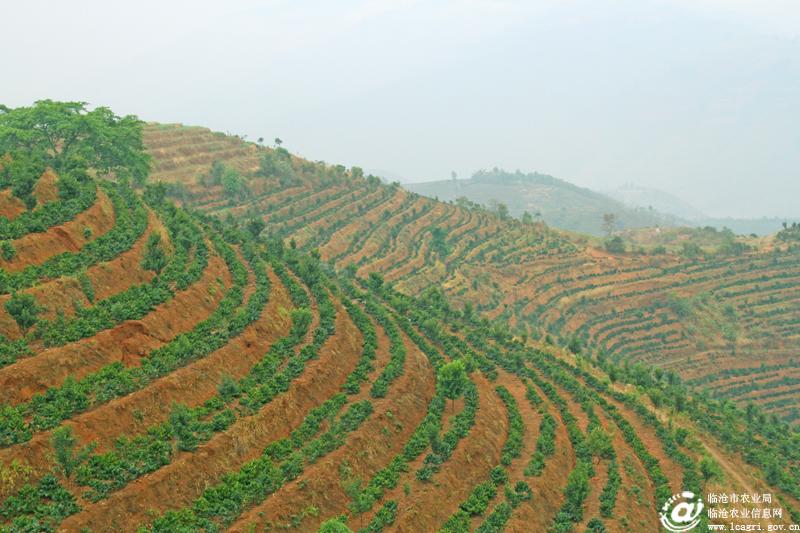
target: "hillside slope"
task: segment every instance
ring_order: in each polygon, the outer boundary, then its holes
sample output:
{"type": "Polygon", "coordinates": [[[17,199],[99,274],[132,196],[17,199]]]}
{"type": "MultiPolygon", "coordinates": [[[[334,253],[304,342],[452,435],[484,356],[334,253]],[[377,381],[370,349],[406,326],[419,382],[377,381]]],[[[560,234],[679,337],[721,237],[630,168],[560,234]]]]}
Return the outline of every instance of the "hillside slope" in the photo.
{"type": "Polygon", "coordinates": [[[519,218],[526,212],[552,226],[567,230],[595,235],[604,235],[603,214],[613,214],[616,218],[615,230],[661,226],[673,226],[687,224],[674,216],[665,214],[646,207],[634,208],[608,196],[547,175],[535,173],[527,174],[496,170],[476,172],[471,179],[417,183],[409,183],[404,185],[410,190],[426,196],[444,201],[450,201],[462,197],[474,202],[488,206],[495,201],[506,205],[512,216],[519,218]]]}
{"type": "MultiPolygon", "coordinates": [[[[226,160],[209,158],[217,164],[175,186],[176,197],[224,218],[264,222],[266,231],[303,250],[313,251],[342,271],[362,276],[378,272],[399,291],[412,295],[424,294],[430,287],[441,287],[470,317],[474,311],[485,312],[523,339],[562,339],[573,351],[588,356],[596,368],[609,372],[612,380],[627,380],[647,390],[653,371],[658,383],[683,381],[698,391],[688,417],[715,430],[715,436],[702,437],[702,441],[748,451],[724,466],[733,475],[746,462],[759,468],[797,468],[796,459],[767,459],[759,452],[751,452],[753,432],[768,433],[767,441],[799,438],[788,426],[800,418],[798,407],[798,303],[793,291],[800,273],[800,256],[789,231],[787,239],[773,240],[758,250],[689,258],[669,254],[646,256],[612,255],[574,241],[540,224],[506,220],[473,206],[439,203],[361,175],[359,170],[308,162],[292,157],[287,151],[249,146],[254,152],[230,160],[230,168],[248,169],[215,183],[214,175],[225,175],[226,160]],[[737,416],[755,427],[739,434],[737,416]],[[706,405],[708,419],[695,415],[699,404],[706,405]],[[747,411],[734,409],[731,399],[747,411]],[[232,187],[237,180],[246,188],[232,187]]],[[[688,410],[681,396],[690,394],[685,389],[680,394],[649,393],[652,405],[672,404],[673,415],[688,410]]],[[[147,146],[160,146],[183,129],[174,125],[148,128],[147,146]]],[[[773,471],[765,477],[792,493],[799,481],[773,471]]],[[[216,134],[198,131],[188,143],[199,152],[216,134]]],[[[159,164],[172,165],[169,157],[157,160],[153,179],[160,179],[159,164]]]]}
{"type": "Polygon", "coordinates": [[[800,389],[795,358],[800,342],[797,325],[800,308],[793,289],[800,274],[800,254],[784,245],[768,245],[760,251],[736,249],[724,255],[687,257],[670,254],[650,255],[612,255],[577,242],[541,224],[507,220],[483,210],[431,200],[373,180],[351,176],[343,167],[323,166],[291,157],[285,150],[276,151],[240,142],[235,157],[216,148],[223,138],[207,130],[154,125],[146,130],[145,140],[155,159],[153,179],[173,180],[181,165],[180,154],[189,153],[204,157],[205,165],[181,181],[177,195],[188,203],[215,215],[262,219],[269,231],[305,250],[317,249],[323,259],[341,269],[353,267],[360,276],[377,271],[403,291],[414,295],[433,285],[443,287],[452,298],[507,321],[517,330],[534,338],[547,334],[591,348],[593,352],[616,361],[647,362],[708,387],[728,399],[763,404],[766,411],[793,423],[800,418],[800,389]],[[215,160],[220,168],[241,169],[225,185],[215,185],[210,166],[215,160]],[[727,376],[736,369],[741,383],[734,387],[727,376]],[[245,188],[237,192],[231,183],[238,179],[245,188]]]}
{"type": "Polygon", "coordinates": [[[667,213],[688,221],[693,221],[707,218],[705,214],[690,204],[671,194],[661,190],[628,183],[611,190],[603,191],[607,196],[618,200],[631,207],[646,208],[651,207],[663,213],[667,213]]]}
{"type": "MultiPolygon", "coordinates": [[[[655,531],[661,502],[678,490],[771,492],[787,514],[771,523],[798,522],[798,436],[757,408],[744,415],[730,405],[702,399],[680,383],[674,373],[589,358],[513,331],[507,319],[489,320],[469,306],[451,304],[451,297],[464,298],[450,283],[426,283],[414,261],[431,261],[431,281],[502,260],[513,245],[530,251],[531,262],[575,260],[588,254],[545,227],[503,222],[486,213],[438,204],[332,167],[291,159],[291,176],[281,151],[270,152],[198,129],[147,127],[145,140],[156,158],[150,182],[168,175],[185,186],[131,188],[147,165],[137,141],[138,120],[107,116],[77,142],[80,160],[40,139],[23,147],[18,142],[43,131],[70,131],[88,112],[55,104],[56,114],[38,106],[0,113],[0,187],[25,205],[7,202],[1,252],[10,263],[22,239],[39,252],[18,259],[14,270],[3,268],[0,361],[0,531],[316,531],[323,522],[344,515],[350,529],[362,531],[568,531],[655,531]],[[356,266],[334,271],[312,244],[335,242],[340,231],[349,231],[338,250],[356,266]],[[462,239],[443,238],[433,227],[424,233],[426,217],[461,227],[462,239]],[[221,216],[178,208],[165,195],[168,191],[221,216]],[[86,212],[111,212],[101,227],[84,225],[86,212]],[[239,174],[266,166],[277,174],[260,179],[239,174]],[[61,234],[70,249],[36,246],[61,234]],[[58,195],[32,194],[42,178],[58,195]],[[105,140],[127,130],[111,152],[105,140]],[[265,220],[243,216],[257,205],[265,220]],[[223,153],[230,166],[211,165],[223,153]],[[180,157],[194,169],[183,172],[180,157]]],[[[496,277],[489,270],[470,295],[479,295],[496,277]]]]}

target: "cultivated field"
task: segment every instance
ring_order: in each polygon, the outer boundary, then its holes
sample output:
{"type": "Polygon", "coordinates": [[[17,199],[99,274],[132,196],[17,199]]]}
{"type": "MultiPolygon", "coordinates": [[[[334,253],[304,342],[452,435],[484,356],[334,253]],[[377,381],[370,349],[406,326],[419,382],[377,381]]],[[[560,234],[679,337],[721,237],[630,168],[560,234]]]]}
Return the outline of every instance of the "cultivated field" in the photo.
{"type": "Polygon", "coordinates": [[[154,124],[146,129],[145,141],[156,162],[152,179],[181,184],[177,195],[198,208],[218,216],[264,219],[268,230],[307,251],[315,249],[338,269],[355,268],[359,276],[378,271],[404,293],[418,294],[431,286],[443,287],[452,299],[510,323],[515,331],[536,339],[548,334],[564,342],[590,347],[595,354],[619,362],[641,362],[677,374],[690,383],[701,385],[716,397],[760,405],[766,413],[793,424],[800,420],[800,359],[800,301],[796,289],[800,276],[800,253],[769,241],[757,250],[691,259],[672,253],[649,255],[613,255],[577,242],[540,224],[500,219],[492,213],[460,204],[442,203],[366,179],[355,179],[341,167],[326,167],[287,156],[284,163],[258,171],[264,153],[280,163],[280,153],[201,129],[154,124]],[[207,178],[214,160],[237,171],[249,189],[239,197],[207,178]]]}
{"type": "Polygon", "coordinates": [[[772,523],[799,522],[798,438],[777,415],[793,420],[792,387],[792,274],[797,252],[769,253],[691,263],[675,257],[613,257],[585,248],[546,226],[501,219],[479,208],[435,202],[340,167],[307,162],[201,129],[149,125],[143,138],[154,160],[145,188],[126,178],[127,157],[110,171],[82,174],[57,159],[42,173],[15,165],[25,157],[11,150],[0,171],[4,193],[0,207],[3,254],[0,368],[0,531],[317,531],[324,522],[342,518],[353,531],[592,531],[655,531],[661,502],[677,491],[773,492],[787,514],[772,523]],[[710,396],[755,401],[764,405],[744,411],[690,391],[678,376],[714,392],[710,396]],[[23,180],[32,180],[29,194],[18,195],[23,180]]]}

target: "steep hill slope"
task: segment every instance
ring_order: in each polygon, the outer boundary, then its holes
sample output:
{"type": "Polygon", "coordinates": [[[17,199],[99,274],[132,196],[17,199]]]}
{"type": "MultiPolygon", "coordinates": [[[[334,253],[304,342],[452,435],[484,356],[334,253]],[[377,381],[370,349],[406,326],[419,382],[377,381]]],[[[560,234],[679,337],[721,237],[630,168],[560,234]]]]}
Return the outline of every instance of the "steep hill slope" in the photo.
{"type": "MultiPolygon", "coordinates": [[[[678,417],[715,429],[699,440],[740,450],[742,455],[725,458],[726,482],[748,463],[762,470],[769,483],[795,494],[798,480],[787,473],[798,466],[795,458],[775,459],[768,452],[754,451],[753,432],[764,434],[767,442],[798,441],[798,435],[788,427],[799,419],[796,365],[798,308],[793,293],[800,267],[800,257],[791,237],[771,241],[761,249],[690,258],[669,254],[649,256],[611,255],[567,238],[541,224],[507,220],[467,204],[454,205],[435,202],[361,176],[359,170],[300,161],[283,150],[251,147],[256,151],[233,161],[230,167],[259,170],[226,175],[224,159],[173,189],[187,203],[203,197],[200,207],[225,218],[238,217],[249,225],[261,219],[267,231],[295,247],[315,252],[341,270],[362,276],[376,272],[406,294],[423,294],[431,287],[441,287],[471,317],[475,310],[486,312],[522,338],[561,338],[573,351],[589,356],[598,371],[608,372],[611,379],[627,381],[647,390],[662,383],[676,384],[679,376],[700,392],[647,392],[651,406],[668,405],[678,417]],[[735,409],[729,400],[735,400],[746,412],[735,409]],[[749,429],[740,429],[742,419],[749,429]]],[[[162,126],[146,131],[147,144],[160,144],[182,128],[162,126]]],[[[198,131],[193,143],[200,146],[215,134],[198,131]]],[[[171,164],[167,157],[156,163],[155,180],[159,180],[158,164],[171,164]]]]}
{"type": "MultiPolygon", "coordinates": [[[[505,318],[492,321],[450,301],[450,273],[465,273],[483,264],[471,256],[488,247],[482,260],[496,265],[515,246],[530,250],[530,263],[581,258],[586,253],[540,225],[507,224],[486,213],[430,202],[403,191],[344,174],[342,169],[292,160],[292,175],[281,152],[269,152],[198,129],[147,128],[147,144],[162,143],[151,181],[167,175],[185,187],[131,189],[143,159],[133,119],[108,116],[77,142],[82,159],[71,159],[63,144],[19,146],[23,132],[60,131],[88,122],[86,109],[56,107],[57,115],[38,107],[0,114],[0,149],[4,154],[0,185],[25,206],[10,202],[0,250],[9,262],[22,238],[41,251],[2,271],[3,312],[0,369],[0,531],[316,531],[322,522],[345,514],[349,528],[362,531],[530,531],[655,531],[661,503],[677,490],[771,492],[786,513],[772,524],[799,520],[798,435],[754,408],[745,416],[730,405],[701,399],[668,372],[587,359],[543,339],[535,342],[512,333],[505,318]],[[330,224],[345,232],[354,223],[349,211],[375,204],[358,215],[368,232],[351,230],[338,250],[356,266],[335,272],[310,243],[335,242],[330,224]],[[457,226],[469,236],[451,240],[423,230],[427,217],[457,226]],[[164,197],[168,190],[223,217],[178,208],[164,197]],[[417,261],[434,261],[429,286],[412,292],[413,283],[425,283],[421,267],[389,268],[417,261]],[[70,250],[37,248],[37,240],[73,234],[70,250]],[[82,213],[111,211],[106,223],[83,233],[82,213]],[[59,195],[38,197],[30,193],[44,175],[59,195]],[[262,155],[275,175],[239,181],[248,169],[263,168],[262,155]],[[128,127],[134,140],[117,139],[110,153],[104,140],[128,127]],[[226,219],[262,208],[267,231],[257,218],[226,219]],[[228,154],[229,167],[211,166],[219,153],[228,154]],[[194,170],[182,172],[177,157],[187,157],[194,170]],[[308,225],[326,230],[302,233],[308,225]]],[[[468,292],[479,296],[495,277],[468,292]]],[[[793,229],[780,243],[793,248],[793,229]]]]}
{"type": "Polygon", "coordinates": [[[676,373],[744,405],[749,402],[762,403],[767,412],[794,423],[800,416],[800,387],[795,360],[800,341],[796,326],[800,311],[794,292],[800,272],[800,255],[781,244],[750,252],[735,246],[725,255],[687,257],[671,254],[617,256],[582,245],[540,224],[506,220],[484,210],[434,201],[363,177],[342,167],[324,166],[293,158],[284,150],[271,150],[240,142],[235,157],[225,160],[225,151],[213,156],[220,137],[207,130],[151,125],[144,136],[155,159],[154,179],[172,180],[182,153],[205,154],[205,167],[177,182],[177,196],[209,213],[262,219],[269,231],[306,250],[317,249],[323,259],[340,268],[354,268],[359,275],[379,271],[399,289],[413,295],[431,286],[443,286],[451,297],[504,320],[532,338],[549,334],[578,345],[588,345],[597,354],[617,361],[646,362],[676,373]],[[731,371],[739,375],[737,387],[728,383],[731,371]],[[211,162],[217,161],[219,178],[212,177],[211,162]],[[242,170],[225,177],[225,168],[242,170]]]}

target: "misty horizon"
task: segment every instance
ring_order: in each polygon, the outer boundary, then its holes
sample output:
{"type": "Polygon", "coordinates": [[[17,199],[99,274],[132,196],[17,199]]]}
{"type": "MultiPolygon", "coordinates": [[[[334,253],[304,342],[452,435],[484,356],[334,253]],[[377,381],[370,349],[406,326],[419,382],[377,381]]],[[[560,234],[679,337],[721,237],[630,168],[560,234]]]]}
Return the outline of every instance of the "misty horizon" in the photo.
{"type": "Polygon", "coordinates": [[[110,6],[93,0],[68,5],[47,5],[48,17],[42,18],[40,1],[13,6],[7,15],[13,21],[0,38],[7,55],[2,103],[14,107],[42,99],[87,101],[150,121],[185,123],[256,138],[282,137],[288,149],[313,160],[384,169],[408,182],[448,179],[452,170],[465,179],[478,169],[495,167],[547,174],[601,192],[629,183],[666,191],[712,217],[797,217],[796,198],[800,193],[800,135],[792,117],[800,116],[800,8],[785,2],[658,1],[640,2],[536,2],[476,0],[424,2],[349,1],[332,6],[321,2],[264,2],[245,0],[226,4],[146,2],[135,6],[110,6]]]}

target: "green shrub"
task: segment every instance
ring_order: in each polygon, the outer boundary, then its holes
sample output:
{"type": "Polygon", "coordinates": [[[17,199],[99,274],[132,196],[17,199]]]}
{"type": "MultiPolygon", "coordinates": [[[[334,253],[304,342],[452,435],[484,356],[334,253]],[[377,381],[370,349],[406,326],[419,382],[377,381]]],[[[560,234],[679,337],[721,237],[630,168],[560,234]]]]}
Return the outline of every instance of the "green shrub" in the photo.
{"type": "Polygon", "coordinates": [[[607,482],[600,495],[600,511],[603,517],[610,518],[612,515],[616,500],[617,493],[621,484],[621,477],[616,459],[612,459],[609,463],[608,468],[608,475],[607,482]]]}
{"type": "Polygon", "coordinates": [[[228,402],[240,395],[240,391],[238,383],[233,377],[228,374],[223,374],[218,389],[219,394],[224,402],[228,402]]]}
{"type": "Polygon", "coordinates": [[[491,480],[480,484],[475,487],[467,499],[460,506],[461,510],[471,516],[482,515],[488,507],[490,501],[495,498],[497,491],[496,485],[491,480]]]}
{"type": "Polygon", "coordinates": [[[34,485],[26,484],[19,489],[16,494],[10,496],[0,503],[0,516],[10,524],[10,529],[3,525],[3,530],[24,532],[55,531],[60,523],[67,517],[81,510],[71,493],[61,486],[57,478],[53,474],[47,473],[34,485]]]}
{"type": "Polygon", "coordinates": [[[605,242],[605,247],[608,252],[613,253],[625,253],[626,247],[624,240],[619,236],[615,236],[605,242]]]}
{"type": "Polygon", "coordinates": [[[503,502],[498,505],[481,525],[476,529],[476,533],[499,533],[503,531],[506,523],[512,515],[512,506],[505,502],[503,502]]]}
{"type": "Polygon", "coordinates": [[[556,420],[549,413],[545,413],[539,427],[539,434],[536,445],[536,449],[524,472],[525,476],[537,476],[541,475],[545,465],[546,458],[555,452],[555,436],[556,420]]]}
{"type": "Polygon", "coordinates": [[[77,278],[80,286],[84,295],[90,303],[94,303],[95,299],[95,292],[94,287],[91,280],[85,271],[79,274],[77,278]]]}
{"type": "Polygon", "coordinates": [[[505,492],[506,498],[513,508],[515,508],[524,501],[531,501],[533,494],[531,487],[524,481],[519,481],[514,485],[513,489],[508,486],[506,487],[505,492]]]}
{"type": "Polygon", "coordinates": [[[42,310],[32,295],[19,293],[14,293],[4,306],[6,310],[15,321],[22,331],[26,332],[36,323],[38,315],[42,310]]]}
{"type": "Polygon", "coordinates": [[[15,256],[16,252],[12,243],[6,240],[0,243],[0,254],[5,261],[11,261],[15,256]]]}
{"type": "Polygon", "coordinates": [[[334,519],[330,519],[322,523],[317,533],[354,533],[341,519],[335,518],[334,519]]]}
{"type": "Polygon", "coordinates": [[[158,276],[167,264],[168,259],[161,243],[161,235],[158,233],[151,233],[148,238],[143,258],[141,264],[142,268],[155,272],[158,276]]]}
{"type": "Polygon", "coordinates": [[[607,531],[603,523],[597,518],[592,518],[587,524],[587,528],[585,533],[604,533],[607,531]]]}
{"type": "Polygon", "coordinates": [[[72,426],[63,426],[56,429],[53,433],[51,439],[55,459],[63,471],[65,476],[69,478],[78,466],[83,463],[91,452],[93,446],[76,449],[77,442],[73,434],[72,426]]]}
{"type": "Polygon", "coordinates": [[[513,459],[520,456],[523,444],[524,432],[524,423],[513,396],[504,387],[500,386],[495,389],[506,406],[509,423],[508,437],[502,451],[501,459],[501,463],[506,466],[510,465],[513,459]]]}

